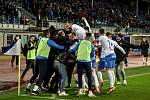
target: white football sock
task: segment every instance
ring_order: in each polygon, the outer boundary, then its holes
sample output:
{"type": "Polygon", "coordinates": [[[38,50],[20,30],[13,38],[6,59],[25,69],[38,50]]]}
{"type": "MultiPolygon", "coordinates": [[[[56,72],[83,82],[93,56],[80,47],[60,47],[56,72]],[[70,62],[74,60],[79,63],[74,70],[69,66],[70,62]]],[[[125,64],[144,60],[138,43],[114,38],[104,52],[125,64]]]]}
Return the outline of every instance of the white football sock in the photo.
{"type": "Polygon", "coordinates": [[[83,89],[88,88],[88,86],[86,82],[85,76],[83,74],[82,76],[82,85],[83,89]]]}
{"type": "Polygon", "coordinates": [[[115,76],[114,69],[112,69],[111,73],[112,71],[113,80],[113,84],[115,84],[115,76]]]}
{"type": "Polygon", "coordinates": [[[33,89],[33,91],[37,91],[39,87],[36,85],[35,85],[33,89]]]}
{"type": "Polygon", "coordinates": [[[28,83],[27,86],[28,90],[30,88],[31,84],[32,83],[28,83]]]}
{"type": "Polygon", "coordinates": [[[99,72],[97,73],[99,82],[105,82],[103,81],[102,72],[101,71],[97,71],[99,72]]]}
{"type": "Polygon", "coordinates": [[[109,86],[110,84],[110,88],[112,88],[114,84],[112,83],[114,83],[113,80],[113,76],[111,71],[109,71],[111,70],[107,71],[107,75],[110,83],[109,86]]]}
{"type": "Polygon", "coordinates": [[[99,88],[99,84],[98,80],[95,69],[92,70],[92,75],[94,79],[95,88],[98,89],[99,89],[98,86],[99,88]]]}

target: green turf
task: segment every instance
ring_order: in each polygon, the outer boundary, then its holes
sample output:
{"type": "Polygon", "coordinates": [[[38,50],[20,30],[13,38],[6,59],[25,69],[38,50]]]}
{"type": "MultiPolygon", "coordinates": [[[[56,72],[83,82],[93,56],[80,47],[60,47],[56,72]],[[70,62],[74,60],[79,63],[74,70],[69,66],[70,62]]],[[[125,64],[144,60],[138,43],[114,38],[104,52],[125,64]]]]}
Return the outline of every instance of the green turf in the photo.
{"type": "MultiPolygon", "coordinates": [[[[76,96],[77,92],[74,91],[77,91],[77,88],[71,88],[66,90],[66,92],[70,95],[67,97],[60,97],[56,96],[56,97],[52,97],[52,96],[52,94],[46,93],[42,93],[39,97],[30,95],[33,97],[23,96],[18,97],[17,94],[17,90],[12,90],[5,92],[1,92],[0,95],[0,100],[50,100],[48,99],[52,100],[52,98],[53,98],[53,100],[67,99],[70,100],[149,100],[150,98],[150,66],[146,66],[148,67],[144,67],[132,68],[126,69],[127,76],[127,80],[128,84],[127,86],[119,85],[117,86],[116,84],[116,90],[111,94],[108,95],[100,94],[95,95],[98,97],[94,98],[89,98],[87,95],[79,97],[76,96]],[[40,96],[42,98],[39,98],[40,96]]],[[[102,90],[102,92],[106,92],[108,88],[108,82],[107,80],[102,90]]],[[[21,95],[25,95],[24,91],[23,93],[24,88],[22,88],[21,91],[21,95]]],[[[74,84],[74,81],[73,82],[74,84]]],[[[74,85],[75,87],[75,84],[74,85]]]]}

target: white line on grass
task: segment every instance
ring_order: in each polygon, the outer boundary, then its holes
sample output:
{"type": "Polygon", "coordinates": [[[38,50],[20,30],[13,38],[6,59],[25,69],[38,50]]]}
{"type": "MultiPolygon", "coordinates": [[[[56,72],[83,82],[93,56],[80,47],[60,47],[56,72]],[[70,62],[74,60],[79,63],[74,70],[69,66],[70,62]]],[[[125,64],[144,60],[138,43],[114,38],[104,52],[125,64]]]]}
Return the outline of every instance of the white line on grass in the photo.
{"type": "MultiPolygon", "coordinates": [[[[146,75],[150,74],[150,73],[143,73],[145,74],[140,74],[127,76],[128,77],[133,77],[146,75]]],[[[110,81],[106,79],[106,80],[103,81],[110,81]]]]}
{"type": "Polygon", "coordinates": [[[126,77],[133,77],[146,75],[150,74],[150,73],[144,73],[142,74],[132,75],[126,77]]]}
{"type": "Polygon", "coordinates": [[[47,97],[42,96],[38,96],[26,95],[19,95],[25,97],[29,97],[41,99],[45,99],[56,100],[70,100],[68,99],[63,99],[57,98],[57,95],[55,94],[51,94],[51,96],[47,97]]]}

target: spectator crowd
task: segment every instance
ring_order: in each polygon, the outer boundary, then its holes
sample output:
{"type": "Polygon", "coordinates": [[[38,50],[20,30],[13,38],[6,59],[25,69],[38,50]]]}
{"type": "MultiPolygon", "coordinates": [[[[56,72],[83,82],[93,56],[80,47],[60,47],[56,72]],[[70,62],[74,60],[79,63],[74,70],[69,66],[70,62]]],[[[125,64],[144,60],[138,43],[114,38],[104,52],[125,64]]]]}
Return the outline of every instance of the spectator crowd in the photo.
{"type": "MultiPolygon", "coordinates": [[[[115,26],[135,28],[148,28],[150,27],[149,22],[149,15],[143,10],[144,11],[139,11],[139,16],[136,16],[135,12],[136,12],[135,6],[131,6],[131,4],[126,3],[116,0],[93,0],[93,6],[91,0],[21,0],[22,6],[24,8],[33,14],[37,16],[37,20],[56,20],[61,22],[63,21],[64,22],[68,20],[71,20],[78,24],[79,22],[80,24],[81,17],[86,17],[89,22],[89,24],[93,27],[97,26],[98,28],[100,25],[107,26],[115,26]]],[[[18,17],[19,15],[17,10],[11,10],[10,12],[16,11],[15,17],[16,16],[18,17]]],[[[13,15],[14,16],[14,12],[13,15]]]]}

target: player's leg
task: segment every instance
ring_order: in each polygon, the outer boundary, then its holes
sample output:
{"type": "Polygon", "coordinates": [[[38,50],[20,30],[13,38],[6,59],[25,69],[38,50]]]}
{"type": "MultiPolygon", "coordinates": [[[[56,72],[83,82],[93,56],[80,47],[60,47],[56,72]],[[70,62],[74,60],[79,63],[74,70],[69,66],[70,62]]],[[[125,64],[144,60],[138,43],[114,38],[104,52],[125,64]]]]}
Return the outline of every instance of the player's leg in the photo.
{"type": "Polygon", "coordinates": [[[96,62],[94,61],[93,60],[91,64],[92,70],[92,74],[94,81],[95,88],[94,93],[100,93],[99,86],[99,84],[96,72],[96,62]]]}
{"type": "Polygon", "coordinates": [[[39,64],[39,78],[37,80],[36,84],[33,89],[32,93],[34,94],[32,95],[37,95],[39,92],[40,87],[41,89],[41,85],[45,78],[45,74],[47,70],[47,64],[48,60],[46,59],[40,59],[39,64]]]}
{"type": "Polygon", "coordinates": [[[88,88],[87,82],[86,81],[84,73],[82,76],[82,88],[85,90],[89,89],[88,88]]]}
{"type": "Polygon", "coordinates": [[[145,57],[145,61],[146,61],[145,65],[147,66],[148,57],[145,57]]]}
{"type": "Polygon", "coordinates": [[[11,64],[12,68],[13,67],[13,63],[15,59],[15,55],[12,55],[11,64]]]}
{"type": "Polygon", "coordinates": [[[120,68],[123,80],[123,84],[126,85],[127,85],[126,78],[126,74],[124,68],[124,61],[123,61],[121,62],[120,63],[120,68]]]}
{"type": "Polygon", "coordinates": [[[115,68],[116,72],[117,84],[121,84],[120,79],[120,62],[117,63],[115,68]]]}
{"type": "Polygon", "coordinates": [[[115,57],[111,60],[112,64],[111,62],[112,65],[109,65],[113,67],[110,69],[112,69],[113,81],[114,83],[113,84],[115,85],[115,75],[114,70],[115,72],[115,66],[116,58],[115,57]]]}
{"type": "Polygon", "coordinates": [[[97,79],[96,71],[93,67],[92,70],[92,74],[94,81],[95,87],[95,91],[93,92],[97,93],[100,93],[99,86],[98,77],[97,79]]]}
{"type": "Polygon", "coordinates": [[[145,52],[144,56],[145,60],[145,66],[147,66],[147,62],[148,56],[148,52],[145,52]]]}
{"type": "Polygon", "coordinates": [[[86,64],[85,62],[83,66],[86,72],[86,73],[88,80],[89,93],[88,96],[91,97],[95,97],[95,96],[92,92],[92,75],[91,62],[86,62],[86,64]]]}
{"type": "Polygon", "coordinates": [[[143,65],[145,65],[145,60],[144,53],[142,53],[142,55],[143,65]]]}
{"type": "Polygon", "coordinates": [[[24,81],[24,77],[27,72],[30,68],[32,64],[32,62],[30,58],[29,60],[28,58],[26,67],[21,76],[21,81],[24,81]]]}
{"type": "Polygon", "coordinates": [[[35,68],[35,72],[31,78],[30,79],[28,84],[27,85],[26,89],[26,93],[31,93],[31,92],[30,88],[33,83],[34,83],[36,78],[38,77],[39,73],[39,63],[37,59],[36,61],[35,68]]]}
{"type": "Polygon", "coordinates": [[[31,60],[31,66],[33,75],[35,72],[35,60],[31,60]]]}
{"type": "Polygon", "coordinates": [[[77,96],[79,96],[83,94],[82,91],[82,81],[83,67],[83,63],[78,61],[77,63],[77,67],[78,79],[79,92],[78,92],[77,96]]]}
{"type": "Polygon", "coordinates": [[[76,87],[78,88],[79,87],[78,84],[78,80],[77,67],[77,63],[76,66],[74,68],[73,72],[73,76],[75,79],[76,87]]]}
{"type": "Polygon", "coordinates": [[[67,79],[67,75],[66,66],[63,64],[59,62],[57,63],[58,71],[59,73],[61,78],[60,83],[59,89],[60,91],[59,96],[68,96],[68,94],[66,94],[64,89],[65,83],[67,79]]]}
{"type": "Polygon", "coordinates": [[[60,74],[59,74],[58,70],[55,69],[54,75],[51,80],[50,83],[49,92],[53,93],[57,93],[59,89],[58,88],[59,84],[58,86],[60,78],[60,74]]]}
{"type": "Polygon", "coordinates": [[[112,68],[112,72],[114,85],[115,85],[115,71],[114,73],[115,69],[116,68],[112,68]]]}
{"type": "Polygon", "coordinates": [[[49,83],[50,79],[54,73],[54,65],[53,67],[54,63],[54,59],[49,59],[48,62],[48,66],[47,70],[45,74],[46,76],[43,83],[43,87],[48,88],[49,87],[49,83]]]}
{"type": "Polygon", "coordinates": [[[71,85],[72,74],[74,69],[74,67],[76,63],[77,62],[70,62],[72,63],[68,63],[67,66],[67,70],[68,82],[67,88],[69,88],[71,85]]]}
{"type": "Polygon", "coordinates": [[[16,70],[18,68],[19,58],[18,54],[17,56],[16,54],[16,70]]]}
{"type": "Polygon", "coordinates": [[[105,93],[108,94],[114,91],[115,90],[114,85],[114,74],[112,74],[112,69],[114,65],[115,55],[116,54],[110,54],[112,55],[108,55],[106,58],[106,68],[107,76],[109,80],[109,90],[105,93]]]}
{"type": "Polygon", "coordinates": [[[100,89],[102,89],[103,84],[104,86],[104,81],[102,75],[102,71],[104,70],[106,59],[105,58],[101,58],[98,66],[98,74],[97,72],[99,83],[100,89]]]}
{"type": "Polygon", "coordinates": [[[106,71],[109,82],[109,88],[107,92],[105,93],[108,94],[114,91],[115,90],[113,77],[114,77],[112,73],[112,70],[111,69],[107,69],[106,71]]]}

